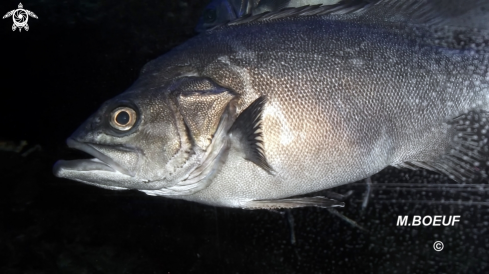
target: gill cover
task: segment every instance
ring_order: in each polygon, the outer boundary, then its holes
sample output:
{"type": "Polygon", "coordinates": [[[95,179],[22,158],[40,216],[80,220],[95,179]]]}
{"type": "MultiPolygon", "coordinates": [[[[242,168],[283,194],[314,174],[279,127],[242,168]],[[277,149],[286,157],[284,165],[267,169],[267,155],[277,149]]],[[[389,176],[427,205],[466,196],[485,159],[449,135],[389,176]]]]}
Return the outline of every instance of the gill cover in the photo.
{"type": "Polygon", "coordinates": [[[235,119],[235,109],[233,100],[238,98],[233,92],[218,85],[209,79],[200,77],[182,77],[174,81],[170,86],[169,104],[172,109],[177,130],[180,136],[180,150],[167,165],[175,171],[172,177],[176,184],[157,190],[140,190],[150,195],[160,195],[164,196],[175,195],[189,195],[201,190],[209,185],[213,176],[220,168],[228,150],[228,131],[235,119]]]}
{"type": "Polygon", "coordinates": [[[186,158],[185,165],[193,167],[183,179],[173,186],[157,190],[140,190],[149,195],[159,195],[163,196],[178,195],[189,195],[197,192],[207,187],[223,165],[230,147],[234,147],[241,152],[243,158],[254,163],[272,176],[273,169],[266,160],[262,137],[262,113],[267,99],[263,96],[257,99],[238,115],[236,113],[236,106],[239,96],[229,90],[218,85],[209,79],[196,77],[186,77],[179,80],[171,95],[174,102],[177,127],[180,133],[186,137],[190,153],[184,154],[186,158]]]}
{"type": "Polygon", "coordinates": [[[217,129],[221,118],[229,103],[236,95],[216,84],[212,81],[206,78],[194,77],[185,77],[180,83],[177,89],[173,92],[178,110],[184,121],[192,141],[201,149],[205,151],[212,142],[213,136],[217,129]]]}

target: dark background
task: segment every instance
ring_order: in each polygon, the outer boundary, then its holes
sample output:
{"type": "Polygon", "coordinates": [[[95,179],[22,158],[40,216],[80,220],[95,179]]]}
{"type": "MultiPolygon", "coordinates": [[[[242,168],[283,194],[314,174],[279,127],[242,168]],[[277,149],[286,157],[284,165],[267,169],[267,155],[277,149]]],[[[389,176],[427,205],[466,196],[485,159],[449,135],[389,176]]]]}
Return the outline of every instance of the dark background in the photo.
{"type": "MultiPolygon", "coordinates": [[[[341,193],[354,192],[346,201],[346,208],[337,210],[366,229],[361,230],[324,209],[310,208],[287,211],[252,211],[211,207],[188,202],[148,196],[134,191],[117,192],[105,190],[53,177],[51,167],[58,158],[73,159],[82,154],[67,149],[63,141],[104,101],[124,91],[136,78],[143,65],[196,34],[194,28],[207,1],[135,0],[75,1],[31,0],[22,2],[24,8],[33,11],[40,19],[29,18],[30,31],[11,31],[12,18],[0,19],[0,122],[0,273],[263,273],[485,273],[489,260],[489,188],[485,181],[470,185],[459,185],[443,176],[424,171],[406,171],[390,168],[373,177],[373,189],[366,210],[360,209],[366,187],[362,181],[333,190],[341,193]],[[461,222],[453,226],[397,227],[398,215],[461,215],[461,222]],[[433,250],[433,243],[438,240],[446,245],[440,253],[433,250]],[[17,151],[7,151],[19,145],[25,140],[28,144],[17,151]]],[[[0,15],[17,8],[19,1],[1,0],[0,15]]]]}

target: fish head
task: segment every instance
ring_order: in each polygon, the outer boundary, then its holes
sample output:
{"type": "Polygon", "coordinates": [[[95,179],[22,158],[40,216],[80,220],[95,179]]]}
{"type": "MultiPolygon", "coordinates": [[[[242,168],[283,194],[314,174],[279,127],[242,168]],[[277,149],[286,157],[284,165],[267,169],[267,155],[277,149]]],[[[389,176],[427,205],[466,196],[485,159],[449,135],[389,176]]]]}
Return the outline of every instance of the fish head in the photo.
{"type": "MultiPolygon", "coordinates": [[[[164,98],[142,97],[140,93],[128,93],[116,97],[106,102],[67,139],[67,145],[71,148],[83,151],[89,154],[95,158],[67,161],[58,161],[53,169],[56,176],[71,179],[98,186],[112,189],[149,187],[148,182],[165,176],[160,175],[161,166],[169,161],[169,156],[176,153],[179,148],[176,129],[172,120],[171,110],[166,106],[164,98]],[[149,102],[150,98],[157,99],[157,101],[149,102]]],[[[165,182],[160,180],[155,187],[159,187],[165,182]]]]}
{"type": "Polygon", "coordinates": [[[219,162],[216,156],[224,147],[222,142],[232,121],[227,118],[221,123],[224,111],[232,109],[229,102],[236,96],[215,84],[211,80],[197,77],[186,77],[176,80],[161,89],[150,89],[138,88],[132,89],[106,102],[67,139],[67,146],[87,153],[95,158],[74,160],[59,160],[54,167],[55,176],[74,180],[104,188],[115,190],[131,189],[146,190],[156,190],[171,187],[190,179],[205,178],[206,173],[211,171],[214,161],[219,162]],[[220,124],[222,126],[219,134],[215,134],[220,124]],[[202,169],[203,163],[211,169],[202,169]]]}

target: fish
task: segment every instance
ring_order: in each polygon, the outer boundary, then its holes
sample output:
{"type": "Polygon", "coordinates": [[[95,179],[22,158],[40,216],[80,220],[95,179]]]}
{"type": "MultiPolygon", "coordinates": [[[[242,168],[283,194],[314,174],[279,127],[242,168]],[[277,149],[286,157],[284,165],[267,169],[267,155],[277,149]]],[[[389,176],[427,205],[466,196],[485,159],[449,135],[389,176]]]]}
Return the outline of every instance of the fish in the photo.
{"type": "Polygon", "coordinates": [[[368,178],[389,166],[406,169],[426,169],[447,175],[452,180],[463,183],[481,179],[487,182],[489,114],[489,29],[460,27],[424,1],[410,0],[404,1],[382,0],[378,2],[327,6],[305,6],[240,18],[202,33],[145,65],[135,83],[121,94],[107,101],[67,139],[68,147],[86,152],[95,158],[58,161],[53,168],[53,175],[112,190],[136,189],[149,195],[190,201],[215,206],[254,209],[294,208],[312,206],[331,209],[344,206],[341,195],[330,192],[321,197],[314,193],[368,178]]]}
{"type": "Polygon", "coordinates": [[[206,6],[199,20],[196,30],[198,33],[214,27],[237,19],[244,16],[258,14],[266,12],[277,11],[283,8],[300,7],[308,5],[331,5],[340,2],[340,0],[214,0],[206,6]]]}

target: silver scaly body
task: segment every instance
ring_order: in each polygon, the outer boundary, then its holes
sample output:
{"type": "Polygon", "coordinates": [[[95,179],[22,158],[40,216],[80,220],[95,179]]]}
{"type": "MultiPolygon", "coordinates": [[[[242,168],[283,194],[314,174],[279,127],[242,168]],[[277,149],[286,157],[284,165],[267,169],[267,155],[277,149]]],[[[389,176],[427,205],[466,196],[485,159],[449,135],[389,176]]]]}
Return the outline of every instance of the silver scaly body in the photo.
{"type": "MultiPolygon", "coordinates": [[[[300,199],[288,203],[281,199],[331,188],[368,177],[388,166],[407,167],[424,167],[445,173],[461,181],[472,169],[468,165],[478,166],[478,151],[485,141],[480,136],[470,150],[464,145],[470,141],[455,138],[464,130],[452,126],[455,118],[473,112],[482,117],[477,127],[486,127],[485,112],[489,110],[489,36],[485,30],[466,30],[434,21],[423,12],[423,6],[412,7],[411,14],[422,13],[424,17],[415,17],[411,21],[399,20],[393,1],[383,1],[376,6],[368,6],[342,13],[317,12],[323,7],[284,11],[269,17],[253,17],[215,28],[194,38],[145,66],[138,81],[126,92],[114,100],[132,100],[143,113],[139,127],[133,135],[142,134],[153,127],[153,131],[166,131],[157,119],[149,119],[151,113],[159,111],[175,124],[171,134],[180,138],[168,151],[176,152],[161,159],[139,145],[142,137],[125,136],[121,140],[107,134],[94,141],[94,134],[85,132],[90,127],[84,126],[71,137],[78,142],[125,145],[143,151],[146,158],[132,165],[131,178],[103,180],[103,175],[80,177],[60,164],[54,169],[57,175],[113,189],[135,188],[147,193],[220,206],[251,208],[300,207],[300,199]],[[230,126],[257,98],[266,98],[261,114],[260,135],[257,139],[270,170],[243,156],[247,152],[230,126]],[[187,94],[178,79],[206,79],[215,94],[226,94],[222,111],[207,113],[208,108],[193,112],[178,110],[187,108],[180,94],[187,94]],[[195,138],[191,120],[209,119],[218,131],[207,141],[195,138]],[[178,162],[174,175],[188,167],[188,172],[171,180],[166,173],[178,162]],[[466,159],[445,156],[458,152],[467,155],[466,159]],[[460,41],[464,34],[472,37],[468,44],[460,41]],[[185,131],[179,130],[181,121],[188,124],[185,131]],[[198,166],[206,162],[206,167],[189,167],[191,161],[198,166]],[[182,150],[191,150],[191,156],[179,154],[182,150]],[[199,177],[187,184],[186,179],[199,177]],[[157,175],[167,179],[158,181],[157,175]]],[[[153,135],[145,133],[145,142],[151,142],[153,135]]],[[[217,110],[221,103],[213,103],[217,110]]]]}

